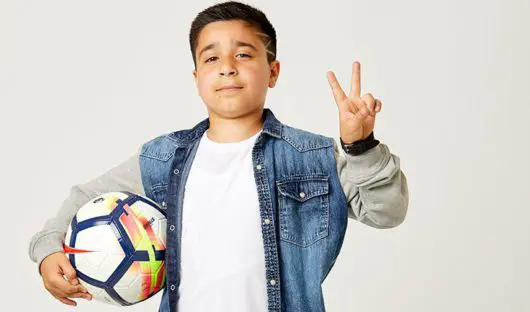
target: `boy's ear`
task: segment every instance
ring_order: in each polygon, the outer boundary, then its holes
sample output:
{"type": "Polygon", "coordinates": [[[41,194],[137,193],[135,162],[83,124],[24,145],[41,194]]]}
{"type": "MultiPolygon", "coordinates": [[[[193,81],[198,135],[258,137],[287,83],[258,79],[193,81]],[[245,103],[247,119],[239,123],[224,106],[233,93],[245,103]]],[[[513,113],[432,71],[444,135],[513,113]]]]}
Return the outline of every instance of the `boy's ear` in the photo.
{"type": "Polygon", "coordinates": [[[193,73],[194,79],[197,91],[200,96],[199,90],[198,83],[198,76],[196,68],[195,70],[194,68],[193,73]]]}
{"type": "Polygon", "coordinates": [[[270,65],[270,73],[269,82],[268,86],[273,89],[278,79],[280,71],[280,63],[278,60],[274,60],[270,65]]]}

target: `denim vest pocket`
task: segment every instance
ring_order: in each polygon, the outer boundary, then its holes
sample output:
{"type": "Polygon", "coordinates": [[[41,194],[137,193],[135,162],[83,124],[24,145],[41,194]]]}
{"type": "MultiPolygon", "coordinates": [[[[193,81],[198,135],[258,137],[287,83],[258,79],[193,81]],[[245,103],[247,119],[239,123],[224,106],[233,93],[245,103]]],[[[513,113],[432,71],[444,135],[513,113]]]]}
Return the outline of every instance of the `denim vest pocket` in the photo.
{"type": "Polygon", "coordinates": [[[304,175],[290,176],[276,182],[278,191],[280,235],[281,240],[287,242],[303,247],[309,246],[328,235],[329,227],[329,177],[325,175],[319,175],[312,174],[304,175]]]}

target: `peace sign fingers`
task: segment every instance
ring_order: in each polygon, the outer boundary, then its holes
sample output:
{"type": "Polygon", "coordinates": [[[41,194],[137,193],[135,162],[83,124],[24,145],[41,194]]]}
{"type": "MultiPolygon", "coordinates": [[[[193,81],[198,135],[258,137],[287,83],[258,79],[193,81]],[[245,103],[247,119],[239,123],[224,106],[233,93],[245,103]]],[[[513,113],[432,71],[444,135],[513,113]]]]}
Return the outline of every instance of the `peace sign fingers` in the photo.
{"type": "Polygon", "coordinates": [[[352,74],[350,94],[347,96],[341,87],[335,75],[332,71],[327,71],[327,77],[336,103],[339,110],[339,124],[340,134],[342,141],[348,143],[367,138],[369,134],[373,131],[377,112],[381,111],[382,102],[374,97],[371,93],[367,93],[361,96],[361,86],[360,63],[356,60],[352,66],[352,74]]]}

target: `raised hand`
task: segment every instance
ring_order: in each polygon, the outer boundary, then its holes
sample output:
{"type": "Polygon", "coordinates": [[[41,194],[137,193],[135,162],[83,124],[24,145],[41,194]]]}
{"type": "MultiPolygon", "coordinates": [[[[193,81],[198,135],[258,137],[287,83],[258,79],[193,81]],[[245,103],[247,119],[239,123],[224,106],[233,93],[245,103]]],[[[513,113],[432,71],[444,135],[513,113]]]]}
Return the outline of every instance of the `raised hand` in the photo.
{"type": "Polygon", "coordinates": [[[375,99],[372,94],[367,93],[360,97],[361,89],[360,62],[354,62],[352,68],[352,74],[350,94],[347,97],[337,80],[335,75],[332,71],[328,71],[327,76],[336,103],[339,111],[340,137],[345,144],[349,144],[359,140],[365,139],[374,129],[376,113],[381,112],[382,103],[379,99],[375,99]]]}

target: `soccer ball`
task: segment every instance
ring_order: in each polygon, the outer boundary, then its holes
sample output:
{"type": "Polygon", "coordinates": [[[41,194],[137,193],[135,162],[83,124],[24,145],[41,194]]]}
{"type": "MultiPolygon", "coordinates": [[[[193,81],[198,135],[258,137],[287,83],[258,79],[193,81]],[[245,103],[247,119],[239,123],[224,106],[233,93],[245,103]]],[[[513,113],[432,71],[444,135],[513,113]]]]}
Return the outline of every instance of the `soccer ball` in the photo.
{"type": "Polygon", "coordinates": [[[127,192],[111,192],[100,195],[82,206],[72,220],[65,237],[64,250],[75,269],[80,282],[96,300],[120,306],[131,305],[142,301],[156,294],[165,284],[165,265],[166,233],[167,220],[163,211],[156,203],[149,199],[139,195],[127,192]]]}

